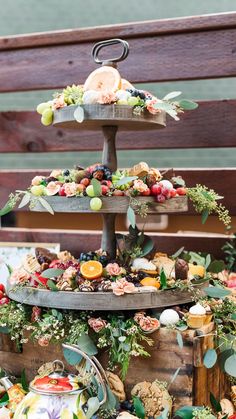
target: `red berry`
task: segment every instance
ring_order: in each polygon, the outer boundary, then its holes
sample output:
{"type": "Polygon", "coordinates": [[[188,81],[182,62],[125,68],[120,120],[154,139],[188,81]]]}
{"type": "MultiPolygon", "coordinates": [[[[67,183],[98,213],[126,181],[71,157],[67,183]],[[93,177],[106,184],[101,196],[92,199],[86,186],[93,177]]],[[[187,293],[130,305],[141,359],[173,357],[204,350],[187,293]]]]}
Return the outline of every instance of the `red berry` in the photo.
{"type": "Polygon", "coordinates": [[[0,290],[0,301],[4,296],[4,295],[3,291],[0,290]]]}
{"type": "Polygon", "coordinates": [[[151,194],[151,190],[152,189],[148,188],[140,194],[143,196],[149,196],[151,194]]]}
{"type": "Polygon", "coordinates": [[[156,197],[157,202],[162,203],[164,203],[166,199],[167,198],[163,195],[161,194],[156,197]]]}
{"type": "Polygon", "coordinates": [[[112,186],[112,182],[109,180],[102,180],[101,184],[104,185],[108,186],[108,188],[111,188],[112,186]]]}
{"type": "Polygon", "coordinates": [[[59,196],[66,196],[65,191],[65,187],[63,186],[62,185],[59,191],[59,196]]]}
{"type": "Polygon", "coordinates": [[[3,297],[0,301],[0,305],[8,304],[10,301],[11,300],[7,297],[3,297]]]}
{"type": "Polygon", "coordinates": [[[170,195],[172,198],[176,196],[177,192],[175,189],[173,189],[170,191],[170,195]]]}
{"type": "Polygon", "coordinates": [[[49,267],[50,268],[57,268],[58,264],[59,264],[62,262],[58,259],[53,260],[50,264],[49,267]]]}
{"type": "Polygon", "coordinates": [[[106,195],[109,190],[108,186],[105,185],[101,185],[102,195],[106,195]]]}
{"type": "Polygon", "coordinates": [[[123,196],[124,194],[124,192],[120,190],[117,190],[117,189],[113,191],[113,195],[116,196],[123,196]]]}
{"type": "Polygon", "coordinates": [[[90,184],[90,180],[89,179],[85,177],[86,178],[83,178],[80,182],[80,184],[84,185],[86,187],[90,184]]]}
{"type": "Polygon", "coordinates": [[[159,184],[154,184],[151,188],[151,194],[156,196],[157,195],[161,193],[161,188],[159,184]]]}
{"type": "Polygon", "coordinates": [[[170,198],[171,194],[170,195],[170,190],[168,188],[164,187],[162,187],[161,192],[162,196],[163,194],[168,200],[170,198]]]}
{"type": "Polygon", "coordinates": [[[182,187],[180,187],[176,189],[177,194],[181,196],[184,195],[186,195],[186,188],[182,187]]]}
{"type": "Polygon", "coordinates": [[[0,284],[0,292],[1,290],[4,294],[5,292],[5,288],[4,284],[0,284]]]}

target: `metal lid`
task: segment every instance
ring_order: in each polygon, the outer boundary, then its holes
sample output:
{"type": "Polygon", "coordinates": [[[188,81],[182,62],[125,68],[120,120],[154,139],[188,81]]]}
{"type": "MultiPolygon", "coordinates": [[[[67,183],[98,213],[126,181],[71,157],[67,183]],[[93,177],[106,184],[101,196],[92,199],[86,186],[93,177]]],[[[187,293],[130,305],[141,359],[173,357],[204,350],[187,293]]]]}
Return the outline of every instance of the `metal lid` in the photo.
{"type": "Polygon", "coordinates": [[[64,365],[62,361],[57,360],[53,362],[53,372],[46,376],[42,377],[37,377],[31,382],[29,387],[31,391],[41,394],[47,395],[70,394],[75,393],[83,389],[79,386],[79,381],[77,376],[71,374],[67,374],[64,370],[64,365]]]}

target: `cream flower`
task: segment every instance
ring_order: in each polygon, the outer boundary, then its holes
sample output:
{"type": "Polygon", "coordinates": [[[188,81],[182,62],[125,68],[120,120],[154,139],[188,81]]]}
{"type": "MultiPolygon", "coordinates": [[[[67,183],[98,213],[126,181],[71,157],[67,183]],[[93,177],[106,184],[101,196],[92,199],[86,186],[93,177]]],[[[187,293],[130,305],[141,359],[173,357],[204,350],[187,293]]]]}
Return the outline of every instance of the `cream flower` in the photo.
{"type": "Polygon", "coordinates": [[[101,92],[99,97],[98,99],[98,103],[101,104],[110,104],[115,102],[116,100],[116,95],[112,92],[101,92]]]}
{"type": "Polygon", "coordinates": [[[148,186],[140,179],[136,179],[138,180],[134,180],[133,187],[133,189],[138,190],[136,191],[142,192],[146,191],[148,188],[148,186]]]}
{"type": "Polygon", "coordinates": [[[57,194],[59,192],[60,188],[60,184],[55,183],[57,182],[52,181],[50,182],[49,182],[46,188],[46,193],[48,196],[52,196],[57,194]]]}
{"type": "Polygon", "coordinates": [[[155,115],[156,114],[161,112],[161,110],[160,109],[156,109],[154,106],[155,104],[159,102],[159,103],[163,101],[156,99],[158,98],[155,98],[151,100],[147,100],[146,103],[146,107],[147,109],[150,113],[155,115]]]}
{"type": "Polygon", "coordinates": [[[78,184],[74,182],[70,182],[72,183],[65,183],[64,186],[64,190],[67,197],[71,197],[76,195],[77,194],[79,190],[78,189],[78,184]]]}
{"type": "Polygon", "coordinates": [[[58,176],[62,175],[62,170],[60,169],[55,169],[50,173],[50,177],[58,178],[58,176]]]}
{"type": "Polygon", "coordinates": [[[33,186],[37,186],[41,184],[41,182],[46,178],[43,176],[36,176],[32,179],[31,184],[33,186]]]}

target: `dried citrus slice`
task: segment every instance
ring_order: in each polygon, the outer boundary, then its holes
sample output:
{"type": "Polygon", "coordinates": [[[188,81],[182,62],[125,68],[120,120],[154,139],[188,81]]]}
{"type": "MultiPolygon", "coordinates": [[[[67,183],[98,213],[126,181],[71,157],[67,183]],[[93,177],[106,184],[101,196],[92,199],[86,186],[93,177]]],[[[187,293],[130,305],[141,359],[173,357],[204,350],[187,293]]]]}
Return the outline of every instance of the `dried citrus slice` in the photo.
{"type": "Polygon", "coordinates": [[[103,271],[103,267],[101,263],[97,261],[91,260],[92,261],[88,261],[81,264],[80,271],[81,275],[85,278],[89,280],[97,279],[97,278],[101,277],[103,271]]]}
{"type": "Polygon", "coordinates": [[[158,289],[160,288],[160,283],[157,279],[157,278],[150,277],[146,277],[144,278],[139,282],[144,286],[152,286],[158,289]]]}
{"type": "Polygon", "coordinates": [[[152,275],[155,276],[157,275],[157,271],[156,270],[152,270],[140,269],[141,272],[145,273],[150,276],[152,275]]]}
{"type": "Polygon", "coordinates": [[[123,90],[130,89],[134,89],[134,86],[127,80],[122,78],[121,81],[121,89],[123,90]]]}
{"type": "Polygon", "coordinates": [[[113,93],[120,89],[121,85],[121,78],[120,74],[117,69],[114,68],[110,66],[103,66],[95,70],[89,75],[84,84],[84,91],[92,90],[106,92],[113,92],[113,93]]]}
{"type": "Polygon", "coordinates": [[[189,272],[194,276],[196,275],[200,277],[204,277],[205,273],[205,267],[200,265],[196,265],[189,263],[189,272]]]}

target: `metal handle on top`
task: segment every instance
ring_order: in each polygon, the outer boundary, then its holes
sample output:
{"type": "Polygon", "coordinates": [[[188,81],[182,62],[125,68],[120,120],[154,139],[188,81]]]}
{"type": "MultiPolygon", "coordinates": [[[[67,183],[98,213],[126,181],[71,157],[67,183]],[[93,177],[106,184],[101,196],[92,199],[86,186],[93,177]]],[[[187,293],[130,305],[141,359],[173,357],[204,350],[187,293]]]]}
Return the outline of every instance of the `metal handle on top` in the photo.
{"type": "Polygon", "coordinates": [[[120,39],[116,38],[118,39],[111,39],[103,41],[101,41],[95,44],[92,50],[92,55],[94,60],[97,64],[108,65],[112,65],[117,62],[122,61],[127,58],[127,57],[129,53],[129,45],[127,41],[120,39]],[[98,55],[101,49],[116,44],[121,44],[122,47],[123,45],[123,50],[120,56],[104,60],[103,61],[98,58],[98,55]]]}

